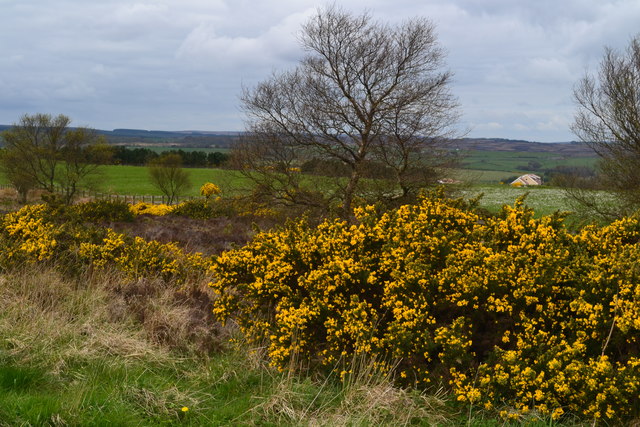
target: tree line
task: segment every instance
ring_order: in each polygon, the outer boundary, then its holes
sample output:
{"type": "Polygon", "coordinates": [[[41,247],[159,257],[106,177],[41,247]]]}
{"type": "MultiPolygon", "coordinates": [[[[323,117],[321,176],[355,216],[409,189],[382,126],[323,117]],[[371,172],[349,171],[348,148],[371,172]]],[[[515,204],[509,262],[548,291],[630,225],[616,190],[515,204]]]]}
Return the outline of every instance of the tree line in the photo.
{"type": "Polygon", "coordinates": [[[113,150],[112,164],[132,165],[139,166],[147,165],[152,161],[163,155],[178,155],[181,159],[182,165],[186,167],[222,167],[229,159],[229,155],[222,152],[186,151],[181,149],[164,151],[160,153],[154,150],[147,148],[131,148],[123,146],[115,146],[113,150]]]}

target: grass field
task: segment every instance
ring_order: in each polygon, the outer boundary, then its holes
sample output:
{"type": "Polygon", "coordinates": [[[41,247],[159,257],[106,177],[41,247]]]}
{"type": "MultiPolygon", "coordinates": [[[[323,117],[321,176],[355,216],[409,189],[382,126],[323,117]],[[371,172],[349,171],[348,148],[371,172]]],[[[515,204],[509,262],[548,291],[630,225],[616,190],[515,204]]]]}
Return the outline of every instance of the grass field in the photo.
{"type": "Polygon", "coordinates": [[[562,189],[547,187],[530,187],[526,188],[522,187],[512,187],[508,185],[477,185],[461,189],[453,194],[456,196],[467,198],[472,198],[482,194],[480,202],[480,206],[490,211],[495,212],[499,211],[505,204],[512,205],[520,197],[525,196],[525,204],[534,209],[537,216],[548,215],[558,211],[573,211],[574,207],[562,189]]]}
{"type": "Polygon", "coordinates": [[[589,157],[583,156],[574,157],[562,155],[556,153],[534,152],[496,151],[489,151],[473,150],[467,152],[462,155],[462,162],[463,168],[469,170],[500,171],[518,173],[533,172],[546,169],[552,169],[558,166],[576,166],[593,167],[598,159],[594,156],[589,157]],[[530,167],[535,164],[534,168],[530,167]]]}
{"type": "MultiPolygon", "coordinates": [[[[92,185],[97,191],[114,194],[137,195],[161,195],[162,193],[151,184],[147,167],[112,165],[100,167],[100,176],[93,180],[92,185]]],[[[189,173],[192,185],[186,196],[198,196],[200,186],[206,182],[212,182],[220,186],[225,194],[234,194],[247,185],[246,179],[239,172],[230,170],[207,168],[189,168],[185,170],[189,173]]]]}

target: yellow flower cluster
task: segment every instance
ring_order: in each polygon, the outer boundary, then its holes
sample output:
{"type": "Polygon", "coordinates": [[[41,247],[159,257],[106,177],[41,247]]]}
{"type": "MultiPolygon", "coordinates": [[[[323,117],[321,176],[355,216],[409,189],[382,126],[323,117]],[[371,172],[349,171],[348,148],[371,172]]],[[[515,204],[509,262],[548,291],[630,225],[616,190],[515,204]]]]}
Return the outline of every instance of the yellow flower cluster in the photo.
{"type": "Polygon", "coordinates": [[[46,209],[46,205],[28,205],[17,211],[5,215],[2,221],[2,227],[5,237],[8,241],[7,248],[3,250],[2,257],[6,260],[21,261],[19,260],[32,261],[40,261],[48,259],[52,256],[58,244],[58,236],[60,232],[60,228],[45,220],[44,216],[46,209]]]}
{"type": "Polygon", "coordinates": [[[200,194],[206,198],[208,201],[212,196],[216,195],[217,196],[221,194],[221,189],[216,185],[210,182],[206,182],[208,183],[203,184],[200,189],[200,194]]]}
{"type": "Polygon", "coordinates": [[[80,243],[78,251],[79,258],[88,260],[97,266],[114,265],[134,278],[157,275],[161,275],[167,279],[172,279],[180,283],[191,277],[205,275],[211,265],[211,259],[203,257],[200,253],[188,253],[183,251],[174,243],[163,244],[156,241],[147,241],[140,237],[131,239],[108,228],[107,235],[100,244],[86,243],[80,243]]]}
{"type": "MultiPolygon", "coordinates": [[[[278,231],[258,234],[247,246],[222,254],[213,265],[216,280],[211,285],[218,295],[213,311],[222,322],[234,318],[250,340],[267,343],[272,364],[284,369],[294,356],[340,371],[340,362],[359,353],[374,355],[376,360],[397,361],[398,377],[407,383],[421,385],[449,383],[458,401],[501,411],[504,418],[515,419],[533,410],[557,419],[569,412],[588,418],[618,422],[640,416],[640,224],[637,219],[626,219],[605,227],[587,227],[577,234],[568,233],[559,214],[536,219],[520,200],[496,217],[482,218],[461,202],[432,195],[417,204],[379,215],[372,206],[358,209],[356,224],[330,220],[313,229],[300,221],[278,231]]],[[[378,369],[389,369],[389,364],[379,363],[378,369]]]]}
{"type": "Polygon", "coordinates": [[[162,216],[170,214],[176,206],[169,205],[163,204],[153,204],[144,202],[140,202],[135,204],[130,205],[130,211],[136,216],[145,214],[149,215],[158,216],[162,216]]]}

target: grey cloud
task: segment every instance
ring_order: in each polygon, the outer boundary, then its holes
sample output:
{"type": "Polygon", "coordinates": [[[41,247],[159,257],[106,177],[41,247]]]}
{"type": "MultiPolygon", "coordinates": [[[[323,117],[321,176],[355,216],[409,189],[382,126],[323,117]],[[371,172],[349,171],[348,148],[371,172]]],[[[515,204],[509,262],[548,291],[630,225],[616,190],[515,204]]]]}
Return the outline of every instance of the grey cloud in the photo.
{"type": "MultiPolygon", "coordinates": [[[[156,0],[152,1],[20,0],[0,0],[3,16],[0,37],[3,53],[0,57],[0,123],[14,123],[25,112],[68,113],[76,122],[100,128],[129,127],[164,129],[242,129],[242,118],[237,101],[242,85],[250,86],[269,76],[272,70],[293,67],[302,54],[295,38],[301,24],[321,3],[315,0],[156,0]]],[[[572,117],[571,88],[587,67],[593,69],[600,59],[604,44],[623,49],[640,21],[640,3],[636,0],[519,0],[432,0],[421,4],[412,0],[345,0],[339,3],[358,14],[368,8],[375,17],[394,23],[419,15],[433,19],[442,45],[448,52],[448,66],[455,74],[454,92],[459,96],[464,113],[462,127],[472,127],[472,136],[498,136],[548,141],[573,139],[567,127],[572,117]]]]}

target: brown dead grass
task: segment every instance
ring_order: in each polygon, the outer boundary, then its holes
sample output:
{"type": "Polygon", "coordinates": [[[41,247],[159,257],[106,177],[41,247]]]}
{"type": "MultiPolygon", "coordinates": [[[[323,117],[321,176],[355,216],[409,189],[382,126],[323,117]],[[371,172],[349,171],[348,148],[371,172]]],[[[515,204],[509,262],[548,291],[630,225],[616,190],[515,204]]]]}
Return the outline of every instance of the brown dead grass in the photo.
{"type": "Polygon", "coordinates": [[[242,217],[233,218],[219,217],[206,220],[193,219],[179,216],[167,215],[169,216],[145,216],[137,217],[133,223],[119,223],[110,225],[117,231],[141,237],[147,240],[156,240],[163,243],[176,242],[187,251],[194,252],[200,252],[206,255],[216,255],[226,250],[246,244],[256,232],[256,228],[263,229],[273,227],[273,221],[263,220],[258,224],[252,218],[242,217]]]}
{"type": "Polygon", "coordinates": [[[0,316],[0,335],[6,336],[11,356],[26,362],[38,355],[50,353],[47,349],[54,348],[57,360],[33,361],[48,365],[52,363],[61,369],[69,358],[89,359],[98,355],[116,355],[127,359],[148,358],[165,359],[172,350],[179,350],[182,354],[203,357],[221,350],[228,340],[228,332],[213,320],[211,312],[211,292],[204,282],[180,290],[158,278],[133,281],[116,271],[101,271],[87,270],[75,279],[64,276],[53,267],[30,265],[20,270],[0,275],[0,300],[3,304],[3,312],[0,316]]]}

